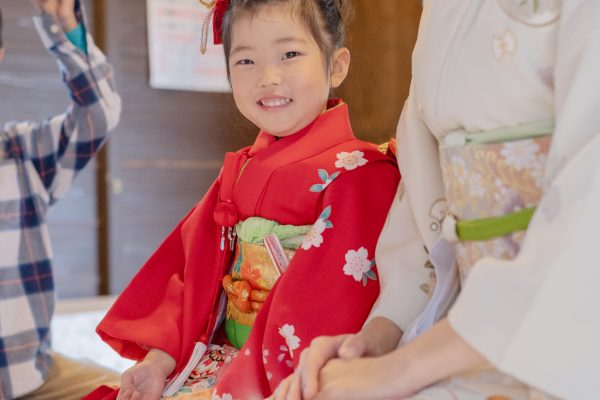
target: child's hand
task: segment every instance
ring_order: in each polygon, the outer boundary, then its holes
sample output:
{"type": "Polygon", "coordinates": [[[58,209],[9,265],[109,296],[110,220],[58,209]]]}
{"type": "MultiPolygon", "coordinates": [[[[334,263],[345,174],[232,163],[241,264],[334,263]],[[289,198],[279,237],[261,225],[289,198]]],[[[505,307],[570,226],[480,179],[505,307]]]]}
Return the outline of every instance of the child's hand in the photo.
{"type": "Polygon", "coordinates": [[[67,32],[73,30],[78,24],[74,10],[75,4],[75,0],[32,0],[33,5],[41,11],[45,12],[58,18],[64,31],[67,32]]]}
{"type": "Polygon", "coordinates": [[[121,378],[121,387],[118,395],[117,400],[159,400],[165,387],[166,379],[175,367],[175,360],[168,354],[159,350],[153,349],[148,354],[144,360],[124,372],[121,378]]]}

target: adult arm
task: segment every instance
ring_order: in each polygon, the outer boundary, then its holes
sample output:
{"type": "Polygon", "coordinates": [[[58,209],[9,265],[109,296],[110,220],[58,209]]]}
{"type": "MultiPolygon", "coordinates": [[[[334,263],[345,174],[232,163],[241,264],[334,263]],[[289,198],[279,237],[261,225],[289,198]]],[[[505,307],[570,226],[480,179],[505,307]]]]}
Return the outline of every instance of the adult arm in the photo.
{"type": "Polygon", "coordinates": [[[456,304],[449,314],[449,322],[460,336],[501,370],[542,390],[562,398],[586,398],[600,391],[600,383],[593,373],[600,353],[596,338],[600,335],[600,321],[597,311],[600,301],[595,285],[600,277],[600,271],[597,267],[597,228],[600,215],[597,205],[600,201],[600,192],[596,183],[600,177],[599,152],[600,114],[596,111],[600,105],[600,94],[594,85],[600,65],[600,29],[596,22],[600,17],[600,3],[588,0],[562,1],[554,78],[556,125],[546,175],[551,184],[541,202],[529,228],[519,256],[511,261],[483,260],[474,268],[456,304]]]}
{"type": "MultiPolygon", "coordinates": [[[[71,102],[65,113],[48,119],[39,123],[31,122],[10,122],[4,125],[2,135],[3,158],[11,158],[17,160],[18,168],[23,168],[29,185],[41,195],[46,204],[51,204],[63,195],[70,186],[73,179],[95,154],[107,138],[107,133],[117,124],[121,108],[120,99],[114,88],[112,68],[107,62],[105,56],[94,44],[89,34],[86,39],[88,51],[87,55],[68,40],[58,16],[43,9],[42,13],[34,18],[34,22],[44,44],[59,66],[64,81],[69,90],[71,102]]],[[[83,15],[79,11],[76,15],[80,24],[84,24],[83,15]]]]}

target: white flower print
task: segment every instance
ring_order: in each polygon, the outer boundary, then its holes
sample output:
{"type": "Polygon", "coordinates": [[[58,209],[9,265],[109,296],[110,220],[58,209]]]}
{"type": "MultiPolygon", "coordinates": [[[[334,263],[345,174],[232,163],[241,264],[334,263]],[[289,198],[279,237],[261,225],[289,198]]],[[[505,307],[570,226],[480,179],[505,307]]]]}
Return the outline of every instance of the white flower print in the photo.
{"type": "Polygon", "coordinates": [[[279,349],[282,352],[278,355],[277,359],[280,364],[285,358],[289,351],[287,346],[285,345],[281,345],[279,349]]]}
{"type": "Polygon", "coordinates": [[[349,250],[345,255],[345,260],[346,262],[343,268],[344,275],[352,276],[358,283],[362,281],[364,286],[366,286],[368,279],[377,280],[375,273],[371,269],[374,265],[374,261],[368,260],[368,249],[361,247],[357,250],[349,250]]]}
{"type": "Polygon", "coordinates": [[[465,160],[455,155],[453,155],[451,159],[452,169],[455,179],[463,185],[466,181],[468,172],[467,172],[465,160]]]}
{"type": "Polygon", "coordinates": [[[272,378],[272,373],[268,371],[267,370],[266,375],[268,380],[270,381],[272,378]]]}
{"type": "Polygon", "coordinates": [[[279,333],[285,340],[290,353],[293,358],[293,351],[300,347],[300,341],[301,341],[299,337],[295,335],[295,327],[290,324],[286,324],[279,328],[279,333]]]}
{"type": "Polygon", "coordinates": [[[507,197],[509,189],[504,183],[501,179],[496,178],[494,182],[496,189],[493,194],[494,198],[496,202],[500,203],[507,197]]]}
{"type": "Polygon", "coordinates": [[[534,164],[531,170],[531,174],[534,179],[536,186],[541,189],[544,189],[546,185],[545,172],[545,167],[547,159],[547,154],[539,154],[537,161],[534,164]]]}
{"type": "Polygon", "coordinates": [[[505,143],[501,151],[501,155],[505,158],[507,166],[512,166],[515,170],[519,171],[530,168],[536,162],[537,154],[539,151],[539,146],[534,140],[519,140],[521,141],[516,141],[505,143]]]}
{"type": "Polygon", "coordinates": [[[244,351],[244,355],[249,356],[251,355],[251,352],[249,348],[248,348],[244,351]]]}
{"type": "Polygon", "coordinates": [[[483,180],[481,174],[477,173],[472,173],[469,175],[468,182],[469,190],[472,195],[479,197],[483,197],[485,194],[485,189],[483,185],[483,180]]]}
{"type": "Polygon", "coordinates": [[[331,214],[331,206],[327,206],[322,212],[317,220],[313,225],[305,236],[301,245],[301,249],[308,250],[312,247],[319,247],[323,242],[323,238],[322,233],[326,230],[324,229],[332,228],[333,224],[328,219],[331,214]]]}
{"type": "Polygon", "coordinates": [[[319,247],[323,242],[323,238],[322,233],[325,231],[326,227],[325,221],[319,218],[313,225],[305,236],[301,245],[301,249],[307,250],[313,247],[319,247]]]}
{"type": "Polygon", "coordinates": [[[358,150],[351,152],[341,152],[336,154],[337,160],[335,163],[335,168],[343,168],[347,170],[353,170],[357,168],[365,165],[368,161],[364,157],[364,153],[358,150]]]}
{"type": "Polygon", "coordinates": [[[269,356],[269,351],[268,349],[264,349],[263,352],[263,363],[266,364],[268,363],[267,357],[269,356]]]}

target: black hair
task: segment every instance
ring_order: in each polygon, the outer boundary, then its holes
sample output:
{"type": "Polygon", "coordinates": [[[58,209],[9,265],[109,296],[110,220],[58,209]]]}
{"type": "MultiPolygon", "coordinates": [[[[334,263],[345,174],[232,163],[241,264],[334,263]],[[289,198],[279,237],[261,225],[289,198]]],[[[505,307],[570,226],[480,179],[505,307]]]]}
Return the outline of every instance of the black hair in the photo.
{"type": "Polygon", "coordinates": [[[336,49],[343,47],[345,42],[345,25],[353,11],[349,0],[230,0],[229,7],[224,16],[222,27],[222,36],[228,76],[229,76],[229,58],[231,49],[232,29],[233,24],[240,16],[248,14],[252,15],[258,12],[262,7],[270,5],[289,5],[296,16],[306,25],[320,49],[329,68],[328,62],[336,49]]]}

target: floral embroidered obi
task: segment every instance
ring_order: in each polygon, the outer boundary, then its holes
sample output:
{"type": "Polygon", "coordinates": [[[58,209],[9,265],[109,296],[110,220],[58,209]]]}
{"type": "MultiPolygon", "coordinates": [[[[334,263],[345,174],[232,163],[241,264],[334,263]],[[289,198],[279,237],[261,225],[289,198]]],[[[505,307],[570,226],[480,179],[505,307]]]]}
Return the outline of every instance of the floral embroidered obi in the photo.
{"type": "Polygon", "coordinates": [[[276,222],[258,217],[252,217],[235,225],[235,231],[237,238],[235,256],[232,263],[231,273],[223,278],[223,286],[228,299],[226,311],[225,330],[227,338],[234,347],[240,349],[249,335],[252,325],[266,298],[280,276],[282,272],[272,253],[278,249],[269,250],[265,244],[265,239],[273,234],[276,238],[276,245],[280,251],[280,257],[284,257],[287,261],[291,260],[311,226],[280,225],[276,222]]]}
{"type": "Polygon", "coordinates": [[[456,132],[448,135],[440,142],[440,157],[448,207],[442,230],[446,239],[456,243],[456,256],[461,279],[463,283],[471,268],[480,258],[489,257],[504,259],[512,259],[518,254],[529,220],[542,196],[544,184],[544,170],[553,127],[552,122],[541,122],[511,128],[477,133],[456,132]]]}

